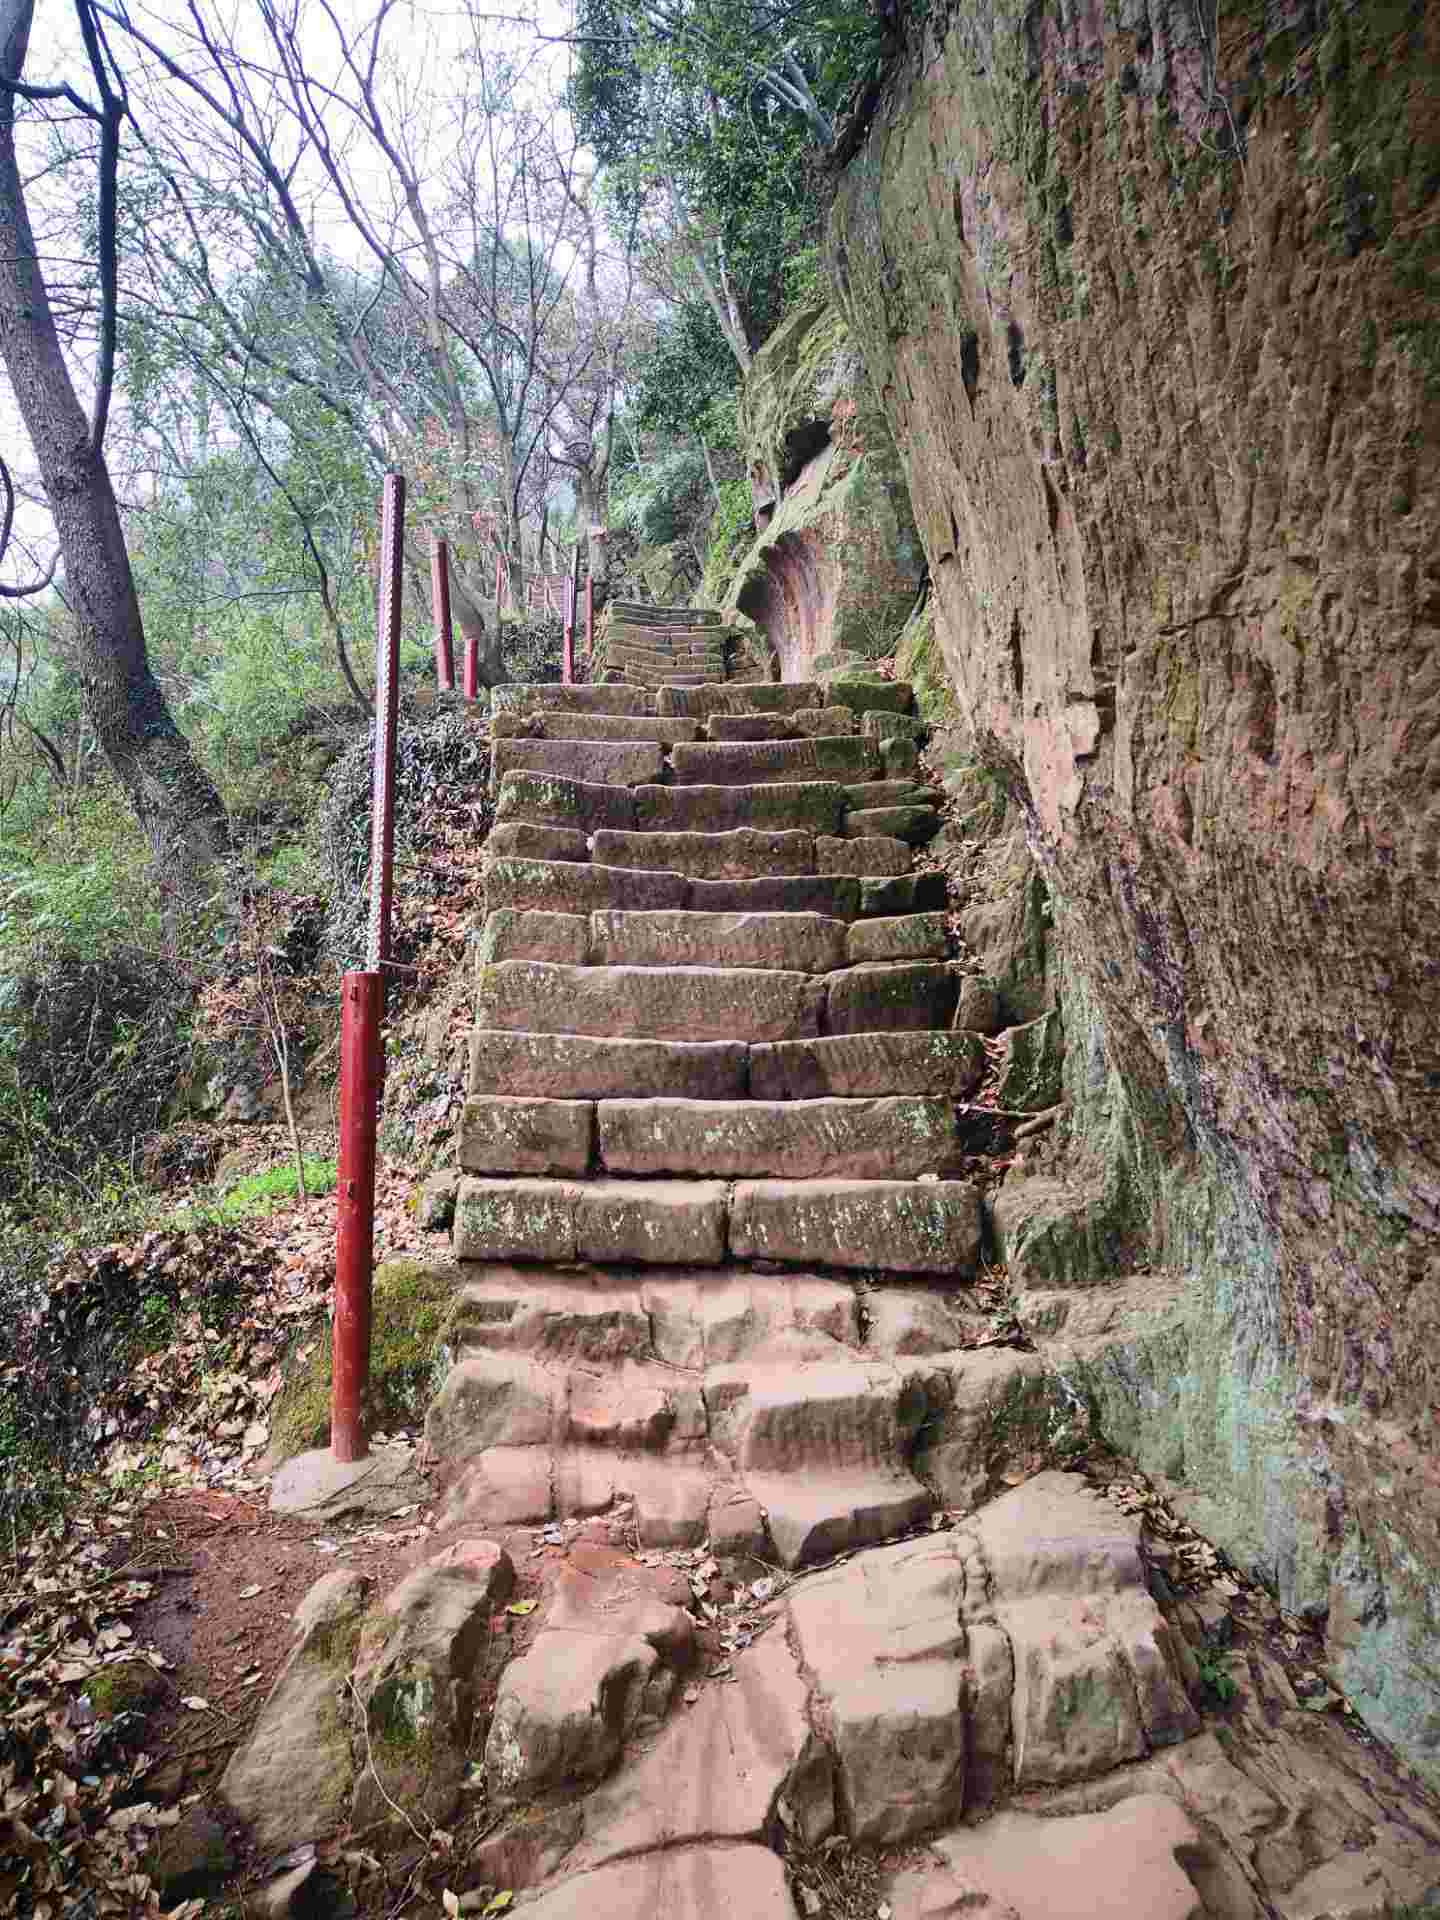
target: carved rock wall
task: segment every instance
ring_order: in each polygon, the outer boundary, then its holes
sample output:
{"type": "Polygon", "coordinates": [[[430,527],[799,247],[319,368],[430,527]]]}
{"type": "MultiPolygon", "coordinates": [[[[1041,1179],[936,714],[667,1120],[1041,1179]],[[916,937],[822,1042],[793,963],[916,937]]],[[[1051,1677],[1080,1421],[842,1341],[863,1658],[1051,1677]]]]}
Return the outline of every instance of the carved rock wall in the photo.
{"type": "Polygon", "coordinates": [[[1165,1462],[1192,1487],[1207,1524],[1276,1580],[1286,1604],[1325,1622],[1337,1676],[1371,1723],[1440,1776],[1440,1458],[1440,600],[1440,6],[1246,4],[1216,11],[1180,0],[959,2],[916,28],[863,146],[842,177],[829,240],[835,282],[899,447],[934,584],[937,635],[960,708],[983,758],[1007,773],[1050,889],[1064,957],[1071,1152],[1106,1206],[1144,1209],[1153,1255],[1191,1273],[1184,1370],[1153,1390],[1173,1427],[1165,1462]]]}

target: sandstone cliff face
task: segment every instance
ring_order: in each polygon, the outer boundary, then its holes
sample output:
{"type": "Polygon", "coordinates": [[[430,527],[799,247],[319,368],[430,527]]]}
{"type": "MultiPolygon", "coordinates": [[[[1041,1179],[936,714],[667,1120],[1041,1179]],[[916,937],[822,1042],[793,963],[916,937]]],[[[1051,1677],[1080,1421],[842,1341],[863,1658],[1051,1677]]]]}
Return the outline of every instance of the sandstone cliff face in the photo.
{"type": "Polygon", "coordinates": [[[998,1210],[1022,1284],[1105,1281],[1121,1225],[1143,1218],[1153,1259],[1189,1276],[1147,1323],[1142,1290],[1127,1292],[1123,1340],[1076,1347],[1076,1366],[1128,1445],[1189,1484],[1211,1529],[1276,1579],[1286,1604],[1325,1621],[1339,1681],[1372,1724],[1440,1778],[1440,919],[1440,8],[1270,0],[1220,12],[1180,0],[957,2],[915,34],[840,191],[830,234],[834,276],[900,449],[934,585],[937,637],[977,751],[1009,777],[1050,890],[1063,953],[1071,1153],[1084,1204],[1011,1197],[998,1210]]]}
{"type": "Polygon", "coordinates": [[[739,564],[724,604],[750,617],[765,635],[786,679],[805,679],[847,659],[868,659],[891,653],[914,603],[924,564],[904,479],[889,428],[865,382],[863,365],[845,322],[833,306],[818,302],[790,315],[758,352],[742,393],[740,426],[755,507],[757,538],[739,564]]]}

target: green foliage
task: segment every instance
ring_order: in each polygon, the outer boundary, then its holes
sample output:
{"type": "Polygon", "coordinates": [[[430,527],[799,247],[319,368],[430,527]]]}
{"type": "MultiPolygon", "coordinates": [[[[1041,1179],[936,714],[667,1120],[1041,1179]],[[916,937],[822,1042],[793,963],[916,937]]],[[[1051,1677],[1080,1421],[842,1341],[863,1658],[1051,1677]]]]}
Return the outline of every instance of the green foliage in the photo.
{"type": "Polygon", "coordinates": [[[611,518],[613,523],[633,534],[644,545],[665,546],[680,537],[704,507],[708,485],[703,456],[696,448],[682,446],[651,461],[643,470],[632,474],[622,486],[612,489],[611,518]]]}
{"type": "MultiPolygon", "coordinates": [[[[444,1362],[443,1331],[454,1301],[459,1276],[456,1269],[400,1259],[383,1262],[374,1276],[371,1368],[366,1416],[371,1430],[412,1424],[421,1419],[444,1362]]],[[[317,1338],[300,1342],[287,1367],[285,1383],[271,1413],[271,1451],[279,1459],[329,1441],[331,1344],[328,1326],[317,1338]]]]}
{"type": "MultiPolygon", "coordinates": [[[[220,1219],[231,1222],[271,1213],[281,1201],[298,1197],[298,1178],[294,1160],[287,1160],[279,1165],[241,1179],[225,1189],[213,1210],[220,1219]]],[[[303,1164],[308,1197],[323,1195],[335,1190],[337,1163],[331,1158],[304,1156],[303,1164]]]]}
{"type": "Polygon", "coordinates": [[[769,334],[781,313],[786,262],[817,238],[822,197],[812,152],[831,147],[835,114],[874,58],[880,26],[875,15],[857,0],[802,0],[780,13],[756,0],[688,0],[664,14],[632,0],[578,0],[578,52],[571,106],[583,136],[599,155],[622,208],[638,218],[670,266],[689,248],[704,247],[723,270],[751,347],[769,334]]]}
{"type": "Polygon", "coordinates": [[[721,483],[720,500],[711,523],[709,545],[706,556],[703,589],[706,596],[722,597],[734,562],[745,550],[753,536],[754,510],[749,481],[742,478],[721,483]]]}
{"type": "Polygon", "coordinates": [[[830,297],[830,287],[824,268],[820,246],[816,243],[803,248],[785,263],[782,274],[785,307],[787,312],[813,305],[830,297]]]}
{"type": "Polygon", "coordinates": [[[1197,1657],[1197,1667],[1200,1679],[1209,1694],[1222,1705],[1227,1705],[1238,1695],[1239,1687],[1234,1677],[1213,1653],[1201,1652],[1197,1657]]]}
{"type": "Polygon", "coordinates": [[[661,325],[654,343],[641,365],[635,391],[634,416],[637,427],[678,435],[700,435],[712,448],[734,445],[734,405],[739,368],[709,307],[702,301],[688,301],[676,307],[661,325]]]}

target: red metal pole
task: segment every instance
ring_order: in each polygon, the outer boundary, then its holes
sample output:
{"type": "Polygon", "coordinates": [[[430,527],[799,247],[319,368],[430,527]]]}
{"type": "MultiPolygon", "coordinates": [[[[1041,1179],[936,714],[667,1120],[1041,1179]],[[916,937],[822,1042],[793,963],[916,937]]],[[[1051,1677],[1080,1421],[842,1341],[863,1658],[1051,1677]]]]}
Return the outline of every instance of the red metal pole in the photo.
{"type": "Polygon", "coordinates": [[[574,612],[571,583],[567,580],[565,584],[564,598],[566,611],[563,633],[562,679],[565,685],[572,684],[574,677],[574,612]]]}
{"type": "Polygon", "coordinates": [[[364,1459],[369,1452],[363,1420],[370,1351],[375,1167],[383,980],[379,972],[347,972],[342,979],[342,1008],[336,1270],[332,1355],[331,1448],[334,1459],[343,1463],[364,1459]]]}
{"type": "Polygon", "coordinates": [[[589,574],[586,581],[586,651],[587,661],[593,661],[594,645],[594,576],[589,574]]]}
{"type": "Polygon", "coordinates": [[[478,645],[477,638],[473,633],[466,636],[463,660],[463,678],[462,689],[465,700],[472,702],[478,698],[478,645]]]}
{"type": "Polygon", "coordinates": [[[380,973],[389,957],[390,916],[393,874],[394,814],[393,774],[397,728],[398,665],[405,501],[404,477],[394,472],[385,476],[381,536],[381,582],[376,671],[376,715],[372,815],[371,904],[366,969],[380,973]]]}
{"type": "Polygon", "coordinates": [[[435,656],[438,688],[443,691],[452,691],[454,687],[454,673],[448,551],[448,542],[438,538],[432,545],[432,601],[435,631],[435,656]]]}
{"type": "Polygon", "coordinates": [[[366,971],[347,973],[342,984],[340,1151],[337,1185],[337,1241],[332,1361],[331,1450],[341,1463],[365,1459],[368,1449],[363,1416],[370,1360],[376,1126],[382,1067],[383,962],[388,958],[393,874],[394,806],[393,773],[397,726],[398,663],[405,494],[404,478],[394,473],[385,476],[381,531],[381,577],[376,666],[376,702],[372,804],[371,894],[366,971]]]}
{"type": "Polygon", "coordinates": [[[502,585],[503,557],[497,553],[496,566],[495,599],[498,619],[500,608],[502,585]]]}

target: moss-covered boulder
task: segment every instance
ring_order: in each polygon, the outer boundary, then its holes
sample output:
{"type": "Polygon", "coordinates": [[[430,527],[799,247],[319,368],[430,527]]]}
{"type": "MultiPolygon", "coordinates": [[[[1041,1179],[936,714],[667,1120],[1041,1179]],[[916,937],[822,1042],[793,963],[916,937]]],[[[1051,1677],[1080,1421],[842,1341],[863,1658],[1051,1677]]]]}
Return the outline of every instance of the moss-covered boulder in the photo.
{"type": "Polygon", "coordinates": [[[885,420],[869,392],[861,360],[845,322],[833,307],[819,302],[791,313],[756,355],[740,401],[740,431],[755,510],[757,535],[732,574],[722,605],[749,616],[764,633],[785,679],[807,679],[826,666],[891,655],[914,604],[924,565],[904,476],[885,420]]]}
{"type": "MultiPolygon", "coordinates": [[[[461,1275],[453,1264],[399,1259],[381,1263],[374,1276],[370,1385],[365,1412],[367,1428],[372,1432],[420,1424],[449,1362],[443,1330],[461,1275]]],[[[330,1436],[331,1336],[329,1327],[298,1342],[286,1369],[286,1378],[272,1410],[268,1460],[272,1466],[304,1450],[328,1444],[330,1436]]]]}

